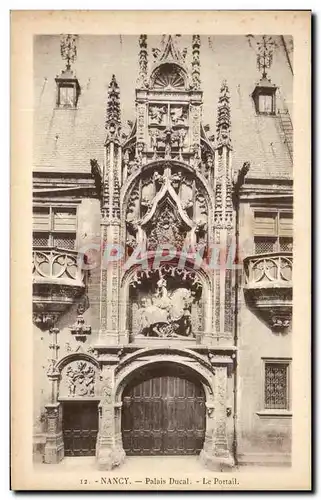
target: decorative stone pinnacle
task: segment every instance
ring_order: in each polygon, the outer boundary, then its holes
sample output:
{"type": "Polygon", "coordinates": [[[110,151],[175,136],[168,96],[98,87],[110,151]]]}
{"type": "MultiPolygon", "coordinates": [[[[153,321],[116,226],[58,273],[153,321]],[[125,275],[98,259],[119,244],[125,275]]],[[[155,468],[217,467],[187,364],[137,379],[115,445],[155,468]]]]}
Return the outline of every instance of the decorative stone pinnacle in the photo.
{"type": "Polygon", "coordinates": [[[273,51],[275,47],[275,43],[271,37],[264,35],[261,42],[257,42],[258,51],[257,52],[257,65],[258,68],[262,73],[261,79],[267,79],[267,70],[271,67],[273,59],[273,51]]]}
{"type": "Polygon", "coordinates": [[[107,129],[112,122],[120,123],[120,92],[118,84],[115,76],[113,73],[111,81],[108,88],[107,108],[106,115],[106,127],[107,129]]]}
{"type": "Polygon", "coordinates": [[[66,61],[66,71],[70,71],[71,69],[71,63],[74,63],[77,57],[77,48],[76,43],[77,39],[77,35],[69,34],[65,35],[62,35],[61,38],[60,45],[61,55],[62,59],[66,61]]]}
{"type": "Polygon", "coordinates": [[[140,35],[139,40],[139,45],[140,49],[139,54],[139,69],[138,86],[142,87],[146,87],[147,85],[147,77],[148,61],[147,40],[147,35],[140,35]]]}
{"type": "Polygon", "coordinates": [[[192,86],[194,90],[199,90],[200,88],[201,81],[200,80],[200,35],[193,35],[192,40],[192,57],[193,55],[192,62],[192,86]]]}
{"type": "Polygon", "coordinates": [[[216,147],[226,146],[230,148],[231,147],[230,130],[231,126],[230,113],[230,99],[228,86],[226,80],[224,80],[221,86],[218,105],[217,124],[216,128],[217,136],[217,142],[216,147]]]}

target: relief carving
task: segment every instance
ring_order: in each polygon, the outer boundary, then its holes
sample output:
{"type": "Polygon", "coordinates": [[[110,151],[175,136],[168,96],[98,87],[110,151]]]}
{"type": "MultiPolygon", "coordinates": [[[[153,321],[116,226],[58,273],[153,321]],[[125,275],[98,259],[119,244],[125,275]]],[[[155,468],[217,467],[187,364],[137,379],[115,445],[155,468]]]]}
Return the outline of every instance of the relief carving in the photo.
{"type": "Polygon", "coordinates": [[[94,367],[91,363],[82,360],[71,362],[62,372],[62,376],[60,396],[75,397],[93,397],[95,394],[95,381],[96,371],[94,367]]]}
{"type": "Polygon", "coordinates": [[[166,106],[162,105],[150,105],[149,108],[149,113],[150,123],[152,124],[156,124],[160,125],[165,123],[165,121],[167,110],[166,106]]]}
{"type": "Polygon", "coordinates": [[[174,125],[186,124],[187,122],[188,111],[186,106],[171,106],[170,111],[171,123],[174,125]]]}
{"type": "Polygon", "coordinates": [[[202,318],[199,313],[200,309],[200,299],[202,291],[202,287],[193,274],[185,270],[180,271],[174,268],[164,267],[158,271],[146,271],[146,278],[149,279],[150,291],[146,290],[146,286],[145,274],[140,272],[136,279],[132,283],[132,287],[137,288],[135,294],[133,289],[131,296],[133,301],[132,308],[133,313],[132,322],[132,326],[133,330],[143,336],[168,338],[175,337],[195,337],[195,335],[202,327],[202,318]]]}

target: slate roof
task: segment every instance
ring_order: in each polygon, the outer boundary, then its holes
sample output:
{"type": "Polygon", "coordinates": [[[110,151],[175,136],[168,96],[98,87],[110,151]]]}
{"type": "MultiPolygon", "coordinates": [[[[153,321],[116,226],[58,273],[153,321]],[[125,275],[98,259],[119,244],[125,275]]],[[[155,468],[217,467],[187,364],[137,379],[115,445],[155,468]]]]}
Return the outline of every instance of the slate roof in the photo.
{"type": "MultiPolygon", "coordinates": [[[[123,123],[128,119],[135,120],[134,103],[134,95],[137,65],[137,38],[132,36],[122,54],[122,66],[115,70],[119,53],[108,46],[110,37],[84,37],[79,39],[77,74],[81,88],[77,109],[55,109],[56,87],[55,78],[63,68],[59,50],[59,37],[37,37],[35,64],[34,162],[35,170],[40,169],[67,171],[90,172],[90,158],[96,158],[99,164],[103,165],[105,132],[105,116],[107,89],[111,74],[115,72],[120,85],[123,123]],[[135,52],[136,60],[131,59],[135,52]]],[[[223,78],[227,79],[231,97],[231,109],[233,157],[233,167],[236,171],[248,160],[251,164],[251,177],[264,178],[292,178],[292,160],[282,131],[280,118],[276,116],[257,116],[251,96],[259,76],[255,69],[255,60],[246,72],[243,56],[243,73],[238,66],[238,56],[236,52],[230,62],[226,61],[227,54],[234,51],[230,48],[234,37],[227,37],[227,42],[221,46],[220,58],[225,57],[223,66],[218,62],[216,67],[211,65],[213,55],[207,46],[201,48],[203,76],[206,68],[207,80],[204,81],[204,123],[210,123],[212,134],[215,130],[217,106],[220,85],[223,78]]],[[[281,91],[278,91],[277,107],[283,111],[285,107],[281,91]]],[[[243,38],[238,50],[247,48],[247,42],[243,38]]],[[[114,37],[113,42],[117,48],[120,43],[118,37],[114,37]]],[[[202,37],[202,44],[206,44],[206,37],[202,37]]]]}

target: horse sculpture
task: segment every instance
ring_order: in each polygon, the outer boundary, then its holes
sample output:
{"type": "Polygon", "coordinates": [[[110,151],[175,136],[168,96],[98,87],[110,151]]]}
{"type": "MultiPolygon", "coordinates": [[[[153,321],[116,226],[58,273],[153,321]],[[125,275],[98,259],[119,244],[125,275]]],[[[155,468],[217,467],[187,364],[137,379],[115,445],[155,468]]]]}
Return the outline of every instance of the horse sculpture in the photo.
{"type": "Polygon", "coordinates": [[[192,336],[191,315],[189,309],[193,300],[191,295],[191,291],[185,288],[180,288],[176,290],[169,295],[166,286],[166,281],[159,288],[154,297],[145,299],[144,307],[140,308],[141,322],[141,334],[145,336],[158,337],[192,336]]]}

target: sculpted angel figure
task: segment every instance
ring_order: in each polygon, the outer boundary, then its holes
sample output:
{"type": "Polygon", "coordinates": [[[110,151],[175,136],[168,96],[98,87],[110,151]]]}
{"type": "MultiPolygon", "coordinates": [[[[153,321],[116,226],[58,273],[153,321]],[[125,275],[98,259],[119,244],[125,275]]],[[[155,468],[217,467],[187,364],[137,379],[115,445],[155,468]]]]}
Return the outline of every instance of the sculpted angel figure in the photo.
{"type": "Polygon", "coordinates": [[[181,123],[185,121],[184,111],[183,107],[174,107],[176,108],[172,108],[170,112],[171,118],[173,124],[181,123]]]}
{"type": "Polygon", "coordinates": [[[149,109],[149,115],[152,121],[157,123],[160,124],[162,123],[164,114],[166,113],[166,107],[164,106],[150,106],[149,109]]]}

